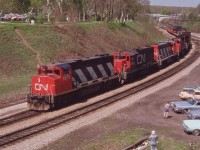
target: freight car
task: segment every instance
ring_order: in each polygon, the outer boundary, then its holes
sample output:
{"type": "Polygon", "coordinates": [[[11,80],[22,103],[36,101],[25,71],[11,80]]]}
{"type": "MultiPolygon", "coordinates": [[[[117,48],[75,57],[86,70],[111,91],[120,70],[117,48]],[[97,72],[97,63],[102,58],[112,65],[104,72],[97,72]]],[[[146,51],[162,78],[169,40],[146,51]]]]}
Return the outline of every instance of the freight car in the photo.
{"type": "Polygon", "coordinates": [[[113,55],[106,54],[98,55],[81,59],[68,61],[59,62],[54,64],[50,64],[45,66],[38,66],[38,74],[32,78],[32,82],[29,93],[27,96],[27,101],[29,109],[34,110],[48,110],[54,108],[71,104],[78,102],[82,98],[100,91],[104,91],[108,89],[113,85],[117,83],[124,84],[124,82],[129,80],[137,76],[140,76],[148,73],[155,69],[159,69],[174,62],[175,61],[186,54],[189,50],[191,43],[191,37],[190,32],[184,32],[181,36],[174,38],[169,41],[156,43],[150,46],[136,49],[131,49],[119,52],[114,52],[113,55]]]}

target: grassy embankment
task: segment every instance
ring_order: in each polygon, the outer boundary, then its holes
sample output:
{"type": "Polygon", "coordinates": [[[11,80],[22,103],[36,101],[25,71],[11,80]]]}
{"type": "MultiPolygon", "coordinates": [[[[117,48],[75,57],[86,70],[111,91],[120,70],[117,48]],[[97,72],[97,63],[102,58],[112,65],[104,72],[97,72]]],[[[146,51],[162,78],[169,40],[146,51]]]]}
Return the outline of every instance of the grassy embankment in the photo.
{"type": "Polygon", "coordinates": [[[26,85],[30,84],[30,80],[32,75],[36,74],[36,67],[38,63],[33,52],[23,44],[20,38],[15,31],[15,28],[20,29],[23,36],[35,50],[39,52],[42,60],[44,64],[54,62],[65,59],[72,58],[80,58],[86,56],[90,56],[101,53],[112,53],[112,51],[125,49],[126,48],[134,48],[141,47],[160,40],[164,38],[155,28],[145,22],[144,23],[138,22],[128,22],[126,26],[122,26],[118,23],[106,23],[92,22],[88,23],[70,24],[63,27],[57,27],[50,25],[39,25],[31,26],[27,24],[13,23],[1,23],[0,26],[0,70],[0,99],[10,96],[15,96],[25,92],[26,90],[26,85]]]}
{"type": "Polygon", "coordinates": [[[197,33],[200,33],[200,21],[195,21],[197,22],[186,22],[182,23],[183,27],[188,29],[189,31],[197,33]]]}
{"type": "MultiPolygon", "coordinates": [[[[73,133],[72,137],[70,134],[65,136],[59,140],[50,144],[47,144],[49,145],[44,147],[40,150],[49,150],[49,149],[53,150],[57,150],[57,149],[61,150],[65,150],[69,148],[70,145],[72,149],[91,150],[115,150],[122,149],[130,145],[131,145],[140,139],[143,138],[143,135],[147,135],[149,131],[148,129],[140,128],[128,128],[130,129],[126,129],[119,131],[115,131],[113,132],[111,128],[110,131],[103,133],[105,134],[102,133],[98,136],[93,137],[93,139],[90,139],[80,140],[78,134],[75,138],[73,133]]],[[[170,137],[169,139],[169,134],[174,131],[166,131],[164,130],[159,132],[158,147],[159,150],[189,150],[187,149],[197,150],[198,148],[197,149],[193,149],[189,147],[189,143],[184,143],[176,140],[170,137]]],[[[104,121],[100,121],[99,125],[100,123],[105,129],[105,125],[106,126],[104,121]]],[[[87,136],[90,137],[90,135],[87,136]]]]}

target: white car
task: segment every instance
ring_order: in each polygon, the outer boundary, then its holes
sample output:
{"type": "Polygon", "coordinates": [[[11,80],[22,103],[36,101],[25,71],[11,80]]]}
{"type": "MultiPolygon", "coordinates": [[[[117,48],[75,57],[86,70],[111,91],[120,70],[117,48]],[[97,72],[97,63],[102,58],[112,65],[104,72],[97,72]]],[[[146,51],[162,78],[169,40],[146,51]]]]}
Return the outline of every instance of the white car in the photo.
{"type": "Polygon", "coordinates": [[[183,90],[182,93],[181,91],[179,95],[181,99],[186,99],[190,98],[195,99],[200,99],[200,89],[191,89],[189,90],[183,90]]]}
{"type": "Polygon", "coordinates": [[[191,133],[196,136],[199,136],[200,134],[200,120],[183,120],[182,126],[185,132],[190,133],[191,133]]]}

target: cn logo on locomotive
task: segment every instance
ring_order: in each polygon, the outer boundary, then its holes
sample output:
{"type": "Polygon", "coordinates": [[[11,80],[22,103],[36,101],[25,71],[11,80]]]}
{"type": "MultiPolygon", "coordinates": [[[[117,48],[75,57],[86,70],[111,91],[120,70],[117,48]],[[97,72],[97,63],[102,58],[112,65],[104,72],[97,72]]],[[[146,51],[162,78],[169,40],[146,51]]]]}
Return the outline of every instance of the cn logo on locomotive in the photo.
{"type": "Polygon", "coordinates": [[[144,53],[143,55],[141,54],[139,55],[137,55],[137,64],[140,64],[145,63],[146,57],[146,55],[144,53]]]}
{"type": "Polygon", "coordinates": [[[46,86],[42,84],[36,83],[35,86],[35,90],[40,91],[43,89],[46,91],[48,90],[48,84],[46,84],[46,86]]]}

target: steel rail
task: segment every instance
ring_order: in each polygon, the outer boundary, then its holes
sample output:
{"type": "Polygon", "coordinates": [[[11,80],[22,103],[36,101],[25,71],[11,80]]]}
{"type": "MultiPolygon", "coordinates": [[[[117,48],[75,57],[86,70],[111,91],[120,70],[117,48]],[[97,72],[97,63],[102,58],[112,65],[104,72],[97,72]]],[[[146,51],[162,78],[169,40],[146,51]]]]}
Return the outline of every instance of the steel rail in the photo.
{"type": "Polygon", "coordinates": [[[33,111],[27,110],[7,117],[0,119],[0,128],[1,128],[7,125],[11,125],[10,124],[18,122],[31,117],[36,116],[42,113],[40,112],[33,111]]]}

